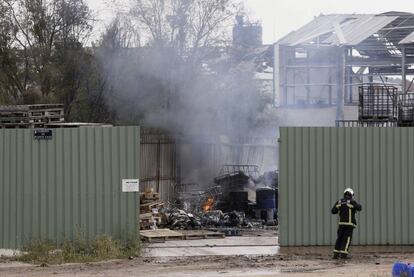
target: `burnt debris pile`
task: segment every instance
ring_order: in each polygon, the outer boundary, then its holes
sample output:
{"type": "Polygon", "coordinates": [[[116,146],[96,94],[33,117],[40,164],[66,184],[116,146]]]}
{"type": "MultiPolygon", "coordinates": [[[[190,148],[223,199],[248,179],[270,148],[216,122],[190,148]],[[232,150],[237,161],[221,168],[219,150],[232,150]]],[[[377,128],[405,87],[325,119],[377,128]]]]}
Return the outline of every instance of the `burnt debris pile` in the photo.
{"type": "Polygon", "coordinates": [[[169,228],[175,230],[210,229],[225,231],[226,229],[233,230],[236,228],[249,228],[251,229],[277,225],[277,211],[278,171],[267,172],[261,175],[257,166],[253,165],[224,165],[216,178],[213,178],[211,186],[203,189],[199,185],[194,183],[188,184],[180,184],[175,187],[175,191],[176,197],[174,202],[153,210],[153,221],[148,228],[169,228]]]}

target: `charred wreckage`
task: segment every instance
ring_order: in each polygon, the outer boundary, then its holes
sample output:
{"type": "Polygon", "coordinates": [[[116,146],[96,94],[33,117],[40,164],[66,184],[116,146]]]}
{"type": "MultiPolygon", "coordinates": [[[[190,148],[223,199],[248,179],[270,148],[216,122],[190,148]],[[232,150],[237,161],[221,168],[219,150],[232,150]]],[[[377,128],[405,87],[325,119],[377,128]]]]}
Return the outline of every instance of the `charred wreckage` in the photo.
{"type": "Polygon", "coordinates": [[[195,183],[175,185],[175,193],[176,197],[174,202],[166,204],[160,200],[158,193],[150,189],[140,194],[141,206],[140,223],[141,229],[150,229],[167,228],[173,230],[197,230],[201,229],[221,232],[227,235],[240,235],[244,229],[261,229],[267,226],[277,226],[277,205],[278,183],[278,171],[271,171],[260,175],[258,165],[224,165],[217,177],[215,177],[210,187],[203,189],[195,183]]]}

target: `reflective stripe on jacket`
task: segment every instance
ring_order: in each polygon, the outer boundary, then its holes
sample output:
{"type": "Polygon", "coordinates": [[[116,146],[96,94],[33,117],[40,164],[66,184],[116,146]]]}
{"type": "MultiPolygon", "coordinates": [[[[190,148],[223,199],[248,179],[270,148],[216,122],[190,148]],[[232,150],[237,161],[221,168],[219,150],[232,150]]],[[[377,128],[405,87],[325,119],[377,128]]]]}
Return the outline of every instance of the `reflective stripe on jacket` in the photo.
{"type": "Polygon", "coordinates": [[[355,201],[355,200],[347,198],[343,198],[341,199],[335,203],[332,209],[332,214],[339,214],[339,225],[346,225],[350,226],[355,227],[357,224],[355,216],[356,212],[362,210],[362,206],[355,201]]]}

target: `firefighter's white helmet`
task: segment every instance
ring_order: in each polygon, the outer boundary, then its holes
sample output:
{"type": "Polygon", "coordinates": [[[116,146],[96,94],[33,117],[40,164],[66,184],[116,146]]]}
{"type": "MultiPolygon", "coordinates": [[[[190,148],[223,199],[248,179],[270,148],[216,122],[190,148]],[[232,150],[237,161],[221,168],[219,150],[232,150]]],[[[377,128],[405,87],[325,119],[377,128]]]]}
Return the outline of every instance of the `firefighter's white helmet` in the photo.
{"type": "Polygon", "coordinates": [[[348,188],[344,190],[344,195],[349,194],[353,197],[354,195],[354,191],[350,188],[348,188]]]}

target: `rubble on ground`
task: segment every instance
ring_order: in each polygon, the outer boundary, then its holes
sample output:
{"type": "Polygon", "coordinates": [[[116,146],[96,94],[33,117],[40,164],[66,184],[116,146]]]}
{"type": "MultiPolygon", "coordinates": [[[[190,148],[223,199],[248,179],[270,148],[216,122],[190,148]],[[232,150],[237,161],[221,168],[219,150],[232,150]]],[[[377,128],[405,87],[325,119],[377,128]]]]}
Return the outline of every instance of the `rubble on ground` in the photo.
{"type": "Polygon", "coordinates": [[[278,172],[272,171],[259,175],[258,166],[252,165],[225,165],[221,170],[219,176],[214,179],[214,185],[206,188],[197,183],[186,183],[178,184],[174,187],[175,195],[174,202],[164,206],[157,193],[152,190],[147,191],[141,195],[141,227],[148,228],[169,228],[173,230],[216,229],[232,231],[236,229],[260,229],[266,226],[277,226],[277,220],[274,216],[276,207],[270,207],[263,197],[259,204],[256,195],[258,188],[267,188],[277,190],[278,172]]]}
{"type": "Polygon", "coordinates": [[[162,216],[162,217],[165,221],[165,225],[171,229],[193,229],[201,227],[200,218],[191,213],[189,213],[181,209],[173,208],[167,208],[159,211],[159,212],[162,216]]]}
{"type": "Polygon", "coordinates": [[[159,213],[164,221],[163,226],[175,230],[184,230],[205,228],[218,227],[228,227],[247,228],[251,228],[263,226],[263,221],[259,220],[254,221],[246,218],[246,216],[243,212],[233,211],[226,213],[220,210],[214,210],[204,213],[195,214],[187,212],[183,209],[171,208],[160,209],[159,213]]]}

